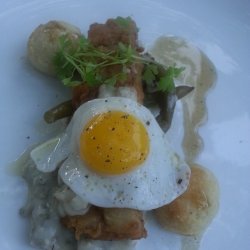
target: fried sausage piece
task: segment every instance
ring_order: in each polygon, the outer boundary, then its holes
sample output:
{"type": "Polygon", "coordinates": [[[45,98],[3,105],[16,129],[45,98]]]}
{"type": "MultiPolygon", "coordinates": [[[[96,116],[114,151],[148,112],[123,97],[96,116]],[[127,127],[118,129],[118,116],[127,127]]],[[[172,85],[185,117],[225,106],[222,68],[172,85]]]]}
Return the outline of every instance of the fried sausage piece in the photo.
{"type": "Polygon", "coordinates": [[[147,233],[144,227],[143,215],[142,212],[137,210],[124,208],[101,208],[92,206],[87,213],[83,215],[73,216],[67,216],[62,218],[61,223],[66,227],[74,231],[76,240],[79,240],[82,236],[86,238],[97,240],[116,240],[129,239],[133,240],[142,238],[146,238],[147,233]]]}
{"type": "MultiPolygon", "coordinates": [[[[135,23],[132,19],[128,19],[128,24],[125,28],[116,23],[116,19],[108,19],[105,24],[101,24],[95,23],[91,25],[88,34],[88,38],[95,47],[99,47],[105,49],[111,50],[116,48],[119,43],[130,45],[134,50],[139,52],[143,50],[137,43],[138,29],[135,23]]],[[[126,76],[124,80],[119,80],[116,84],[116,86],[127,86],[134,87],[137,92],[137,100],[140,104],[143,102],[144,94],[142,86],[142,82],[141,75],[142,77],[143,64],[139,62],[135,62],[126,69],[126,76]]],[[[124,69],[119,65],[112,65],[104,69],[102,73],[105,77],[109,78],[119,73],[124,69]]]]}
{"type": "Polygon", "coordinates": [[[141,49],[138,45],[137,43],[138,33],[138,28],[136,27],[136,23],[130,18],[128,19],[127,20],[127,25],[124,27],[118,24],[116,19],[108,19],[105,24],[101,24],[97,23],[92,24],[88,32],[88,38],[92,44],[96,47],[106,47],[111,49],[116,47],[119,42],[123,43],[124,44],[130,44],[132,48],[140,50],[141,49]]]}
{"type": "MultiPolygon", "coordinates": [[[[88,38],[92,45],[103,50],[112,50],[116,48],[120,42],[126,45],[130,45],[134,50],[140,52],[144,49],[140,47],[137,42],[138,34],[138,29],[134,21],[128,17],[127,22],[128,26],[124,27],[118,24],[116,19],[108,19],[105,24],[93,23],[95,24],[90,25],[90,28],[88,32],[88,38]]],[[[125,86],[134,87],[137,93],[137,100],[139,103],[143,103],[144,94],[142,86],[142,82],[141,77],[142,76],[143,64],[138,62],[136,62],[126,68],[126,76],[124,80],[120,80],[116,82],[116,86],[125,86]]],[[[98,96],[98,87],[91,87],[84,84],[73,88],[72,105],[74,109],[77,109],[81,104],[98,96]]],[[[122,68],[120,65],[114,65],[107,67],[103,70],[102,75],[106,78],[110,78],[124,70],[122,68]]]]}
{"type": "Polygon", "coordinates": [[[82,84],[82,85],[77,86],[73,88],[72,95],[72,105],[75,110],[82,104],[90,100],[97,98],[98,94],[98,87],[91,87],[86,84],[82,84]]]}

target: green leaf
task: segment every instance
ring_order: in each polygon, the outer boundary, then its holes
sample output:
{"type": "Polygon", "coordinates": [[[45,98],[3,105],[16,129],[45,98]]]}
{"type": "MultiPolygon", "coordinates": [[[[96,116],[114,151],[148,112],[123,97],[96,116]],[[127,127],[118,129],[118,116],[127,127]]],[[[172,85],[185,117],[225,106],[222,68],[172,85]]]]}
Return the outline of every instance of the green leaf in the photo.
{"type": "Polygon", "coordinates": [[[72,87],[77,86],[81,84],[83,83],[80,81],[73,81],[72,78],[64,78],[62,81],[65,86],[72,87]]]}
{"type": "Polygon", "coordinates": [[[86,64],[86,71],[85,69],[86,73],[93,72],[95,71],[96,65],[90,62],[86,64]]]}
{"type": "Polygon", "coordinates": [[[185,69],[186,68],[182,67],[178,68],[174,66],[175,67],[169,67],[173,69],[170,70],[173,70],[173,77],[175,77],[175,78],[179,76],[185,69]]]}
{"type": "Polygon", "coordinates": [[[166,73],[162,76],[160,78],[158,86],[158,89],[164,92],[171,92],[175,89],[174,78],[178,77],[184,69],[183,67],[179,68],[178,68],[174,66],[170,66],[165,72],[166,73]]]}
{"type": "Polygon", "coordinates": [[[162,77],[161,77],[158,85],[158,89],[164,92],[171,92],[173,91],[175,87],[173,79],[170,75],[166,75],[162,77]]]}
{"type": "Polygon", "coordinates": [[[155,79],[156,79],[155,75],[150,66],[145,66],[146,68],[144,71],[142,78],[148,85],[152,84],[155,79]]]}
{"type": "Polygon", "coordinates": [[[118,45],[118,50],[119,48],[120,52],[124,52],[123,53],[127,51],[127,48],[123,43],[119,42],[118,45]]]}
{"type": "Polygon", "coordinates": [[[89,86],[93,86],[97,84],[98,83],[95,76],[95,73],[91,71],[87,72],[85,72],[85,80],[89,86]]]}
{"type": "MultiPolygon", "coordinates": [[[[90,86],[94,86],[105,83],[105,84],[114,85],[119,81],[125,81],[127,76],[127,69],[134,63],[140,63],[144,64],[144,69],[142,77],[147,84],[153,84],[157,83],[157,88],[162,91],[172,91],[174,88],[174,78],[179,76],[179,75],[184,69],[173,66],[166,69],[161,65],[153,61],[151,57],[140,56],[131,46],[121,43],[113,50],[105,50],[102,48],[96,48],[90,43],[88,39],[83,36],[77,42],[73,42],[65,36],[59,38],[59,49],[54,59],[54,64],[58,78],[67,86],[73,86],[78,85],[84,82],[90,86]],[[113,65],[119,65],[121,70],[115,75],[104,78],[106,77],[101,73],[106,71],[104,69],[113,65]]],[[[125,18],[117,17],[117,22],[124,26],[127,22],[131,22],[131,18],[125,18]]]]}
{"type": "Polygon", "coordinates": [[[158,68],[156,64],[149,64],[149,66],[151,70],[154,75],[157,75],[159,72],[158,68]]]}
{"type": "Polygon", "coordinates": [[[118,79],[114,76],[110,78],[109,78],[104,81],[105,84],[113,86],[116,84],[117,80],[118,79]]]}
{"type": "Polygon", "coordinates": [[[114,18],[115,23],[121,27],[121,28],[125,28],[125,29],[129,28],[129,26],[132,20],[130,17],[125,18],[118,16],[115,20],[114,18]]]}

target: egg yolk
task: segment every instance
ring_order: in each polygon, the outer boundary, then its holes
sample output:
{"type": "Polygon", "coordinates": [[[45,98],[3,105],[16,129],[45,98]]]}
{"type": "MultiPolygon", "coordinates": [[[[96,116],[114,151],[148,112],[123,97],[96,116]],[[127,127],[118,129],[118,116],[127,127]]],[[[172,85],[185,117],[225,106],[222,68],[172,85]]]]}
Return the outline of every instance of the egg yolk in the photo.
{"type": "Polygon", "coordinates": [[[126,173],[136,168],[147,159],[149,151],[149,137],[146,129],[143,123],[134,116],[130,114],[120,111],[110,111],[95,116],[90,120],[83,130],[80,137],[80,156],[89,168],[97,173],[107,175],[117,175],[126,173]]]}

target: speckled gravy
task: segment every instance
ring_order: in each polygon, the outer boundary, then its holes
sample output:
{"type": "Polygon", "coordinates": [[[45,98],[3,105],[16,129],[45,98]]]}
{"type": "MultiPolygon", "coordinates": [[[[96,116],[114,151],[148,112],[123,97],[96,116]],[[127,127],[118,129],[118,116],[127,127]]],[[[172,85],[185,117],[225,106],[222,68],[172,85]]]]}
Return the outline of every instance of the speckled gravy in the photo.
{"type": "Polygon", "coordinates": [[[184,120],[184,137],[182,143],[185,159],[189,163],[193,163],[202,149],[203,143],[202,139],[198,133],[198,128],[207,120],[207,110],[205,100],[206,95],[208,91],[213,85],[216,79],[216,74],[215,67],[205,54],[197,48],[183,39],[178,37],[174,37],[160,37],[150,50],[150,54],[158,61],[166,66],[175,65],[179,67],[185,67],[185,69],[178,79],[176,85],[185,85],[194,86],[195,88],[191,93],[182,99],[182,103],[184,120]]]}
{"type": "MultiPolygon", "coordinates": [[[[183,124],[184,130],[182,143],[182,147],[185,159],[189,164],[194,163],[198,155],[201,151],[203,147],[203,141],[198,132],[198,128],[207,120],[207,109],[205,101],[206,95],[208,91],[214,84],[216,80],[216,71],[214,66],[207,56],[200,50],[185,40],[179,37],[174,37],[160,37],[151,49],[150,54],[159,62],[167,66],[175,65],[179,67],[185,67],[185,69],[179,78],[176,84],[179,85],[185,85],[194,86],[195,88],[191,93],[182,99],[183,119],[183,124]]],[[[202,237],[202,232],[200,235],[192,236],[183,236],[181,240],[181,250],[198,250],[199,248],[202,237]]]]}

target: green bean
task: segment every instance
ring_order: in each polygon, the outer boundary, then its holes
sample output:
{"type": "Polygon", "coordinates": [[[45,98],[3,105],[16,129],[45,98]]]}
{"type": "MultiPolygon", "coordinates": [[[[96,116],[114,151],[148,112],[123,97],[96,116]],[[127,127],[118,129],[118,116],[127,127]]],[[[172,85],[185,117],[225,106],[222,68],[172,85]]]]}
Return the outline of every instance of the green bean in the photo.
{"type": "Polygon", "coordinates": [[[166,92],[158,91],[155,89],[149,91],[145,90],[145,94],[144,105],[148,107],[158,106],[160,110],[160,112],[156,119],[158,123],[164,132],[167,132],[171,125],[172,120],[175,108],[176,102],[177,101],[185,96],[191,92],[194,88],[194,87],[187,86],[185,85],[181,85],[183,86],[178,86],[171,92],[166,92]]]}
{"type": "Polygon", "coordinates": [[[175,88],[177,99],[178,97],[178,100],[182,98],[188,94],[193,90],[194,90],[194,87],[189,86],[185,85],[181,85],[183,86],[178,86],[175,88]]]}
{"type": "Polygon", "coordinates": [[[72,116],[74,111],[72,105],[72,101],[70,100],[68,101],[64,101],[66,102],[61,103],[58,105],[49,110],[44,113],[44,120],[48,123],[52,123],[60,119],[72,116]]]}

